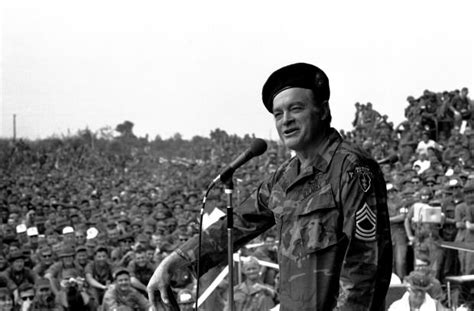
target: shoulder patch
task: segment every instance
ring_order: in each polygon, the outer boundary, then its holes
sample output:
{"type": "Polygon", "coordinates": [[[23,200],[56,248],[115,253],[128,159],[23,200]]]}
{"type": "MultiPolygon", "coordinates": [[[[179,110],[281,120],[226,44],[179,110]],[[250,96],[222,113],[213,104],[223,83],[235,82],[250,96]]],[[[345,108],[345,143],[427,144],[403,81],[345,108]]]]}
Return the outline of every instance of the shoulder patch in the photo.
{"type": "Polygon", "coordinates": [[[376,238],[376,216],[375,212],[371,210],[367,203],[364,204],[356,213],[355,221],[356,225],[355,235],[357,239],[364,241],[374,241],[376,238]]]}
{"type": "Polygon", "coordinates": [[[364,166],[357,166],[359,167],[355,167],[353,171],[348,171],[349,178],[353,178],[354,176],[358,178],[359,184],[363,191],[366,192],[370,189],[372,181],[373,175],[369,168],[364,166]]]}

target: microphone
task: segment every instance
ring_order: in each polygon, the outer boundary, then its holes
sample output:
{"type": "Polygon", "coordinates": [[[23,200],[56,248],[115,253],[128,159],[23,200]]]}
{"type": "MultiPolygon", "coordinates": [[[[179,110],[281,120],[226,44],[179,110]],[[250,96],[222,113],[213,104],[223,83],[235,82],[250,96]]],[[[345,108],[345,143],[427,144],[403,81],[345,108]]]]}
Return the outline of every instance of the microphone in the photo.
{"type": "Polygon", "coordinates": [[[212,182],[211,185],[212,186],[218,181],[226,182],[230,178],[231,178],[234,172],[241,166],[253,158],[262,154],[266,151],[267,147],[266,142],[262,139],[255,139],[249,148],[241,154],[224,169],[212,182]]]}

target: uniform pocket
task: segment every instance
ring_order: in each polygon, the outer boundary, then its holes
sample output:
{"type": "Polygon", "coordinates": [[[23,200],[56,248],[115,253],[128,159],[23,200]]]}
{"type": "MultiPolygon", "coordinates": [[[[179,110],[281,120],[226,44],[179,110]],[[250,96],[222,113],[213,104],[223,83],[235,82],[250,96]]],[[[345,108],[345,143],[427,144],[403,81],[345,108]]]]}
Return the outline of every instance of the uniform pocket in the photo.
{"type": "Polygon", "coordinates": [[[338,239],[338,234],[337,227],[339,212],[333,197],[330,184],[328,184],[301,202],[301,206],[297,216],[298,227],[300,228],[300,234],[303,248],[307,254],[327,248],[337,243],[338,239]]]}

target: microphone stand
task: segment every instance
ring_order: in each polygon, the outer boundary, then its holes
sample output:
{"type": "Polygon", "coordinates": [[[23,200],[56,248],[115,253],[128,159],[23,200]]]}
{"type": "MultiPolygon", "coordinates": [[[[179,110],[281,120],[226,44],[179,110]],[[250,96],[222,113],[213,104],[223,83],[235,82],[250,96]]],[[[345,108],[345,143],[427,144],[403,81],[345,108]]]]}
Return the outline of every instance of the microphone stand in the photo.
{"type": "Polygon", "coordinates": [[[227,230],[228,252],[228,259],[229,279],[228,304],[230,307],[229,311],[234,311],[234,291],[233,287],[234,285],[233,254],[233,216],[232,195],[234,186],[232,179],[232,175],[225,180],[224,185],[225,192],[227,199],[227,230]]]}

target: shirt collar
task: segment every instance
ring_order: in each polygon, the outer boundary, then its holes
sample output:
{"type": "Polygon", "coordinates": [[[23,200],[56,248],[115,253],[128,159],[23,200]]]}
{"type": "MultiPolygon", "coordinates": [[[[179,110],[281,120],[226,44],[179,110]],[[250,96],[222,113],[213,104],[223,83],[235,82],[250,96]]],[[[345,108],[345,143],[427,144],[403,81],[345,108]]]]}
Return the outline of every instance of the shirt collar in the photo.
{"type": "Polygon", "coordinates": [[[326,172],[331,161],[337,148],[342,141],[340,134],[333,128],[329,128],[329,132],[327,137],[318,148],[318,150],[308,169],[313,170],[313,168],[321,172],[326,172]]]}

